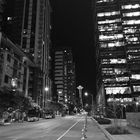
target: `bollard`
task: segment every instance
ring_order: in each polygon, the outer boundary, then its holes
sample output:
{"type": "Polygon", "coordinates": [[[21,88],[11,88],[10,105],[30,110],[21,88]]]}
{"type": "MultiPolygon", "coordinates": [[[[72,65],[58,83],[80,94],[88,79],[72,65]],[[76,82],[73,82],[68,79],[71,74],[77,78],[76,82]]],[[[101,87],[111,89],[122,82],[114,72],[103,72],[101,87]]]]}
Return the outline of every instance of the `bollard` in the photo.
{"type": "Polygon", "coordinates": [[[82,132],[83,133],[85,131],[83,127],[82,132]]]}
{"type": "Polygon", "coordinates": [[[81,139],[82,140],[86,140],[87,138],[85,134],[81,139]]]}
{"type": "Polygon", "coordinates": [[[84,128],[82,130],[82,136],[81,140],[86,140],[87,138],[86,134],[85,134],[87,131],[87,115],[86,115],[84,124],[84,128]]]}

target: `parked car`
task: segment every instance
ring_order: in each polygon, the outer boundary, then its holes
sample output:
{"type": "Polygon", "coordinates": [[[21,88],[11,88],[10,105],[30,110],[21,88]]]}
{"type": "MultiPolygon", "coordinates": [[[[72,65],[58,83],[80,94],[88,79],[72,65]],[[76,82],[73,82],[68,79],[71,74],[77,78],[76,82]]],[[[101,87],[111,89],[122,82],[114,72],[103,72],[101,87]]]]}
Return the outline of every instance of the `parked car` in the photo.
{"type": "Polygon", "coordinates": [[[53,110],[46,110],[44,114],[44,118],[48,119],[53,118],[55,118],[55,114],[53,110]]]}
{"type": "Polygon", "coordinates": [[[28,111],[27,120],[28,121],[30,122],[39,121],[39,115],[40,117],[39,112],[40,111],[34,110],[36,109],[32,109],[28,111]]]}

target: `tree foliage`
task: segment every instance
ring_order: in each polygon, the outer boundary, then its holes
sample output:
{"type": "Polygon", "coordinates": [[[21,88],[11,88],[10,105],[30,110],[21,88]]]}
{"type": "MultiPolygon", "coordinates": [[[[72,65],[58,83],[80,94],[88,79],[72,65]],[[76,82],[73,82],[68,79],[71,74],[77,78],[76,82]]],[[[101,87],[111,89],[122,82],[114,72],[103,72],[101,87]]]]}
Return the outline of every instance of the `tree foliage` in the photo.
{"type": "Polygon", "coordinates": [[[0,112],[2,112],[8,108],[11,107],[14,109],[28,110],[31,106],[31,104],[29,98],[25,97],[23,92],[8,90],[10,89],[3,88],[0,92],[0,112]]]}
{"type": "Polygon", "coordinates": [[[54,111],[60,111],[60,112],[65,109],[64,105],[60,103],[51,101],[48,101],[46,105],[46,110],[49,109],[53,110],[54,111]]]}

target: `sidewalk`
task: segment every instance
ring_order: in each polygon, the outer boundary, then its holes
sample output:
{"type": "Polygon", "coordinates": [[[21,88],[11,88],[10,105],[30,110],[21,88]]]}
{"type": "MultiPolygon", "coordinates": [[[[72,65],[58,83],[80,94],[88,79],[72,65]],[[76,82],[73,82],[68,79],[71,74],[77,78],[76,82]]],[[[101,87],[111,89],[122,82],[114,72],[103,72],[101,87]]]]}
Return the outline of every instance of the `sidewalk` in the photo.
{"type": "Polygon", "coordinates": [[[140,129],[138,128],[133,128],[135,127],[128,126],[126,120],[121,120],[121,125],[127,128],[131,134],[117,135],[112,135],[105,130],[106,127],[110,125],[100,125],[93,119],[92,119],[95,124],[99,127],[106,136],[108,140],[140,140],[140,129]]]}
{"type": "Polygon", "coordinates": [[[91,121],[93,120],[89,117],[87,117],[87,131],[85,133],[86,137],[87,138],[82,140],[108,140],[108,139],[104,133],[102,131],[95,121],[91,121]]]}

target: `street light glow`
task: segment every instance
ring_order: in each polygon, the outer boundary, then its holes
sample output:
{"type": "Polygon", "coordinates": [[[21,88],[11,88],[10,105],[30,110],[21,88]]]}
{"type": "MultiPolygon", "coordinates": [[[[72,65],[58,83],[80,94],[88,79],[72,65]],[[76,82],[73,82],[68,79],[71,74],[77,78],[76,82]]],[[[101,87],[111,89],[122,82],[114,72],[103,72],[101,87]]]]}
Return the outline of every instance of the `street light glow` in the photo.
{"type": "Polygon", "coordinates": [[[47,87],[45,87],[45,91],[48,91],[50,89],[47,87]]]}
{"type": "Polygon", "coordinates": [[[84,95],[87,96],[88,96],[88,93],[86,91],[84,95]]]}
{"type": "Polygon", "coordinates": [[[91,96],[92,98],[92,114],[93,112],[93,95],[87,92],[85,92],[84,95],[87,96],[91,96]]]}

